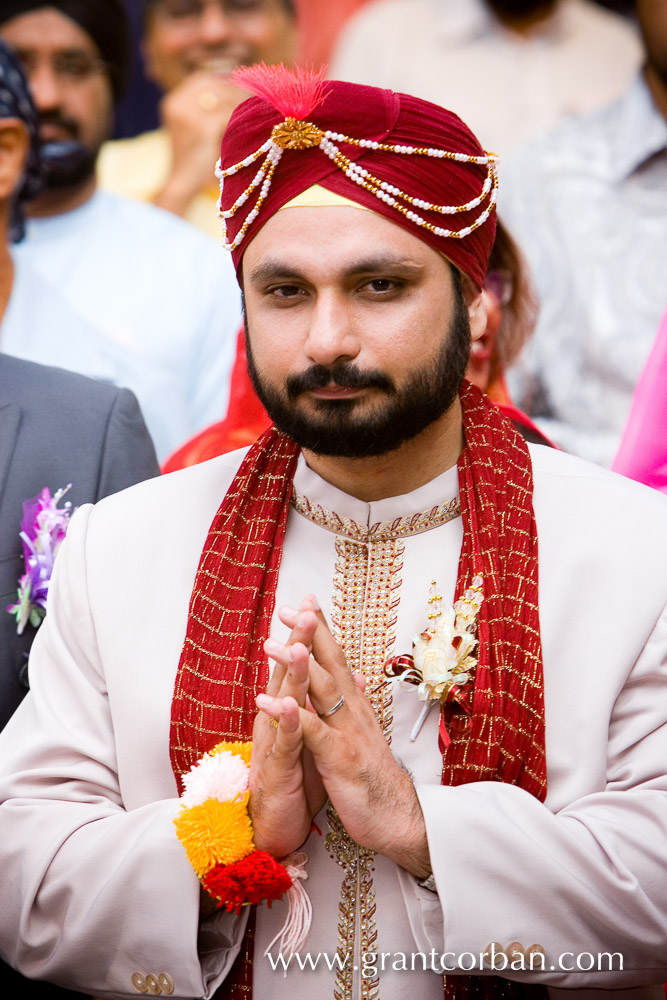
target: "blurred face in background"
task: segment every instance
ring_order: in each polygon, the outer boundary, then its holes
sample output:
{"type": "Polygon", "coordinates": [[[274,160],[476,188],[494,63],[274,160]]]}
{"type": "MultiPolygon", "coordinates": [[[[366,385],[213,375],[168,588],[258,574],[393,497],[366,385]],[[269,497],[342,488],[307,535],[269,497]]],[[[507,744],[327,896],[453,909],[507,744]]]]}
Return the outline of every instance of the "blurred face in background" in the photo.
{"type": "Polygon", "coordinates": [[[654,75],[663,87],[667,87],[667,0],[636,0],[636,13],[644,43],[649,67],[649,75],[654,75]]]}
{"type": "Polygon", "coordinates": [[[34,101],[40,116],[40,137],[43,143],[78,143],[80,156],[74,157],[71,166],[65,165],[65,176],[47,177],[47,186],[74,185],[93,175],[98,150],[111,133],[113,108],[112,89],[108,70],[93,40],[76,22],[54,8],[44,7],[15,17],[0,24],[3,37],[15,49],[25,68],[34,101]]]}
{"type": "Polygon", "coordinates": [[[249,65],[263,61],[269,63],[280,62],[291,63],[294,59],[296,31],[294,17],[286,0],[154,0],[147,9],[143,47],[148,75],[165,91],[169,91],[195,71],[206,70],[228,77],[237,65],[249,65]]]}

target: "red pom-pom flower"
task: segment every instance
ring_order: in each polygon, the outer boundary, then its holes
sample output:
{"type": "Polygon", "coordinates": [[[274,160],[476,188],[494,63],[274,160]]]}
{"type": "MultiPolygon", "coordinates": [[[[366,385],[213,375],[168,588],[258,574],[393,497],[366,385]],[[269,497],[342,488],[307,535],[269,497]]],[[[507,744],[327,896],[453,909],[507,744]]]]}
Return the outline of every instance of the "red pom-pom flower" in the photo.
{"type": "Polygon", "coordinates": [[[292,879],[283,865],[266,852],[256,850],[239,861],[228,865],[218,864],[203,877],[202,884],[211,896],[219,900],[219,907],[225,907],[229,913],[234,910],[238,913],[244,904],[258,904],[267,899],[270,907],[272,901],[280,899],[292,885],[292,879]]]}

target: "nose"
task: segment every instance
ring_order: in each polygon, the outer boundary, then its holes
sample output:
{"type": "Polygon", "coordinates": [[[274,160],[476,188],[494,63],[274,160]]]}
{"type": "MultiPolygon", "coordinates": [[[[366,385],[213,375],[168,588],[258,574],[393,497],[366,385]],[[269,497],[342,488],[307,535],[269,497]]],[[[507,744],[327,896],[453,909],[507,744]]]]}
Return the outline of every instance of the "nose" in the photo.
{"type": "Polygon", "coordinates": [[[199,20],[199,27],[200,39],[203,44],[214,46],[226,42],[230,39],[232,31],[231,20],[217,1],[206,5],[199,20]]]}
{"type": "Polygon", "coordinates": [[[35,105],[40,112],[56,109],[61,103],[61,85],[57,74],[49,59],[40,61],[30,68],[28,75],[30,88],[35,105]]]}
{"type": "Polygon", "coordinates": [[[304,346],[309,360],[318,364],[329,367],[340,361],[350,361],[358,356],[361,346],[352,315],[344,299],[334,294],[323,293],[318,296],[312,308],[307,339],[304,346]]]}

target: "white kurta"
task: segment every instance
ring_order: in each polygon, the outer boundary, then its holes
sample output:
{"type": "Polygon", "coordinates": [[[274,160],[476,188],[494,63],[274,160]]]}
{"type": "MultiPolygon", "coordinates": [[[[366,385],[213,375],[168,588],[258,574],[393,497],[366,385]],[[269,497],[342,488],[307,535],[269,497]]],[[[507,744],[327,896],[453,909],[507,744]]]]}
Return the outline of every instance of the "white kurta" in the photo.
{"type": "MultiPolygon", "coordinates": [[[[325,809],[306,845],[314,922],[307,946],[317,970],[273,971],[262,951],[284,919],[284,903],[259,909],[255,972],[256,998],[334,997],[334,990],[389,999],[442,997],[442,977],[430,971],[395,971],[416,953],[478,957],[490,941],[543,945],[547,969],[530,980],[571,989],[638,987],[667,979],[667,619],[666,615],[667,502],[664,497],[568,456],[535,447],[535,504],[540,546],[540,601],[544,662],[549,795],[545,806],[515,787],[490,782],[442,789],[434,715],[413,744],[407,738],[420,706],[414,693],[395,690],[384,719],[394,752],[416,777],[439,894],[420,889],[413,878],[379,856],[346,899],[354,909],[375,904],[374,920],[355,920],[356,937],[344,946],[379,955],[365,965],[380,968],[379,987],[358,968],[346,985],[327,969],[339,944],[341,893],[348,856],[329,841],[325,809]],[[577,970],[576,955],[622,952],[623,972],[577,970]]],[[[136,995],[132,974],[170,975],[178,997],[211,996],[236,953],[244,920],[223,914],[206,922],[198,939],[198,885],[170,823],[177,807],[168,753],[170,706],[195,572],[209,525],[239,462],[238,453],[137,487],[77,513],[59,561],[49,614],[33,648],[31,694],[0,738],[1,772],[0,851],[4,887],[0,931],[1,952],[26,972],[104,996],[136,995]]],[[[291,510],[275,604],[293,604],[312,591],[348,649],[358,642],[364,665],[373,669],[385,654],[409,652],[413,634],[424,627],[431,580],[435,580],[447,606],[453,602],[462,528],[460,517],[385,543],[379,527],[371,533],[368,566],[342,534],[381,524],[403,529],[407,520],[447,504],[458,490],[454,469],[409,495],[366,504],[335,490],[301,463],[294,484],[321,521],[339,519],[337,532],[291,510]]],[[[660,997],[659,986],[642,993],[660,997]]]]}

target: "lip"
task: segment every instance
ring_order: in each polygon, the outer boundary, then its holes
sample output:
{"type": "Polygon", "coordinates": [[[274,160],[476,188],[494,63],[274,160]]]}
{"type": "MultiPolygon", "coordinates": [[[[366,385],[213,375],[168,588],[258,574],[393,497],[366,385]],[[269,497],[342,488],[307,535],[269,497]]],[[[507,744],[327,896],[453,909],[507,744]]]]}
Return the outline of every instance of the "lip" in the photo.
{"type": "Polygon", "coordinates": [[[71,141],[74,137],[72,130],[64,127],[52,124],[45,124],[40,126],[39,131],[39,135],[42,143],[47,143],[71,141]]]}
{"type": "Polygon", "coordinates": [[[336,386],[327,386],[321,388],[309,391],[311,395],[316,398],[325,400],[346,399],[356,398],[365,391],[363,388],[351,388],[336,386]]]}

